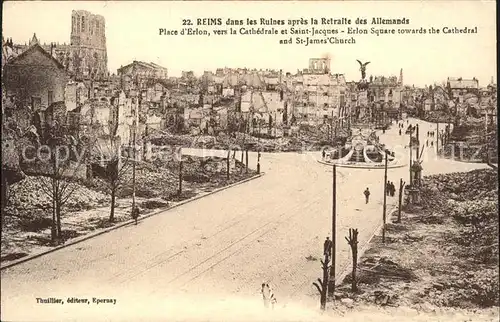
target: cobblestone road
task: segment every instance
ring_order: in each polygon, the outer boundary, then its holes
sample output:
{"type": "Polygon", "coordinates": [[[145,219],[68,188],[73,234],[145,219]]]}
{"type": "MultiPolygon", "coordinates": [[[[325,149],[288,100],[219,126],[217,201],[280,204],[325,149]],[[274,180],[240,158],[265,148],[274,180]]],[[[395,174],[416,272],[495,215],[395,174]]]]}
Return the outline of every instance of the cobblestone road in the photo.
{"type": "MultiPolygon", "coordinates": [[[[294,153],[266,154],[262,153],[262,170],[267,173],[262,177],[146,219],[137,226],[127,226],[2,271],[1,276],[2,304],[2,320],[38,320],[42,317],[54,320],[76,316],[94,318],[127,318],[127,312],[166,310],[177,302],[177,309],[187,307],[180,304],[184,298],[193,308],[215,307],[215,303],[239,299],[260,307],[260,284],[265,281],[273,284],[280,306],[318,306],[316,292],[311,283],[321,276],[320,261],[307,261],[308,255],[320,259],[324,238],[331,235],[332,191],[332,167],[317,163],[318,153],[294,153]],[[102,304],[99,310],[94,310],[95,304],[36,304],[36,297],[44,298],[53,297],[67,301],[68,297],[95,298],[117,298],[117,305],[102,304]]],[[[383,170],[337,168],[337,272],[350,263],[349,248],[344,238],[350,228],[359,228],[360,247],[367,242],[382,221],[383,170]],[[365,205],[362,192],[368,186],[371,191],[371,202],[365,205]]],[[[425,150],[424,174],[468,170],[485,166],[436,159],[431,148],[425,150]]],[[[399,136],[395,127],[381,136],[381,141],[391,146],[408,144],[408,136],[399,136]]],[[[398,183],[401,177],[408,182],[408,167],[389,170],[389,180],[398,183]]],[[[425,136],[430,125],[419,121],[421,134],[425,136]]],[[[396,202],[396,197],[388,197],[388,212],[396,202]]],[[[250,153],[251,163],[256,164],[256,154],[250,153]]],[[[186,150],[185,153],[200,153],[186,150]]]]}

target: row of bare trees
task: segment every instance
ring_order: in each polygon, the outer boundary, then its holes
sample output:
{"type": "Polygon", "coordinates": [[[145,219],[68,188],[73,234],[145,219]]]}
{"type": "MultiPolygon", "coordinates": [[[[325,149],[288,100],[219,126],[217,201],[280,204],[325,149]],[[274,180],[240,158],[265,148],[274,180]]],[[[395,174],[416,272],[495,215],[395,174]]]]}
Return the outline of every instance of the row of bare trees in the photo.
{"type": "Polygon", "coordinates": [[[82,172],[89,171],[93,173],[86,178],[92,179],[93,174],[97,174],[107,185],[111,198],[109,221],[114,223],[115,215],[116,197],[119,191],[127,181],[127,173],[130,169],[131,162],[130,158],[122,158],[117,138],[114,133],[110,133],[108,150],[110,154],[102,167],[96,163],[92,164],[92,153],[91,148],[96,146],[95,139],[83,139],[77,142],[69,135],[65,128],[55,123],[49,129],[40,143],[48,146],[50,158],[46,156],[49,161],[35,164],[40,173],[36,176],[41,192],[47,197],[52,215],[51,240],[55,245],[62,240],[61,216],[64,208],[80,187],[78,183],[82,172]],[[83,160],[76,156],[86,156],[83,160]]]}

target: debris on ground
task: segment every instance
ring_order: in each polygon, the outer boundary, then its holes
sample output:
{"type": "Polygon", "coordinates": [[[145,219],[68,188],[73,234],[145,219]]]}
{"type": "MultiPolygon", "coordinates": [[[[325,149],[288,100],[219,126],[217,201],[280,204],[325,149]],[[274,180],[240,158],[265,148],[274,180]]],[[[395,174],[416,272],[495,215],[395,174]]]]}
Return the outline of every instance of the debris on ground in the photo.
{"type": "MultiPolygon", "coordinates": [[[[135,192],[137,205],[140,209],[142,215],[158,209],[165,209],[179,202],[254,176],[256,171],[248,168],[241,161],[230,158],[230,175],[227,179],[227,158],[183,156],[183,175],[182,190],[179,194],[179,162],[158,160],[154,162],[139,162],[136,166],[135,192]]],[[[8,203],[5,209],[4,217],[1,256],[2,263],[26,256],[31,253],[51,247],[52,202],[50,196],[50,178],[27,176],[24,179],[11,186],[8,203]]],[[[133,191],[131,166],[120,178],[121,182],[117,195],[113,222],[109,221],[110,211],[110,187],[105,179],[96,177],[89,181],[69,181],[65,178],[63,183],[71,193],[62,209],[62,242],[93,231],[110,227],[131,218],[130,213],[133,191]]]]}
{"type": "Polygon", "coordinates": [[[500,306],[499,294],[498,265],[499,256],[498,231],[497,173],[489,168],[462,173],[441,174],[425,177],[422,190],[422,200],[420,205],[406,208],[402,215],[402,221],[396,225],[392,224],[386,232],[393,241],[383,244],[380,238],[374,238],[369,249],[360,260],[357,273],[358,289],[356,293],[350,291],[351,275],[347,276],[338,290],[342,297],[351,298],[358,303],[370,305],[411,307],[420,310],[447,308],[458,309],[482,309],[500,306]]]}

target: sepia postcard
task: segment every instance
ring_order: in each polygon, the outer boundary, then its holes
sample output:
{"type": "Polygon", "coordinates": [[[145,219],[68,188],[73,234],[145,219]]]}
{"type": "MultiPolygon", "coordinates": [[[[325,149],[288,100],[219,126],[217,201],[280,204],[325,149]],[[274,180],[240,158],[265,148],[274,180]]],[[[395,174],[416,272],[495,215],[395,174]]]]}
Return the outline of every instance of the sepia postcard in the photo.
{"type": "Polygon", "coordinates": [[[2,13],[2,78],[1,321],[312,321],[499,321],[499,258],[496,1],[423,1],[5,1],[2,13]]]}

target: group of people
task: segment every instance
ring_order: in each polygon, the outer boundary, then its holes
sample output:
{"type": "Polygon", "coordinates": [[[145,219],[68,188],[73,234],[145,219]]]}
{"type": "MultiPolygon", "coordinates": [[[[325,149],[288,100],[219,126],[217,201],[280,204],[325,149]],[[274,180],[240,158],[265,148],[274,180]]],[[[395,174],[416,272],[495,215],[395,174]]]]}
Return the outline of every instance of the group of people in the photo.
{"type": "Polygon", "coordinates": [[[427,137],[435,137],[435,132],[433,131],[428,131],[427,133],[427,137]]]}
{"type": "MultiPolygon", "coordinates": [[[[398,123],[399,131],[399,135],[402,135],[402,130],[403,130],[405,125],[404,122],[400,122],[402,123],[398,123]]],[[[415,126],[411,124],[410,125],[408,120],[407,119],[407,124],[408,126],[407,131],[413,131],[413,130],[415,126]]]]}
{"type": "Polygon", "coordinates": [[[386,184],[386,190],[387,196],[394,196],[396,191],[396,188],[394,184],[390,181],[389,180],[386,184]]]}

